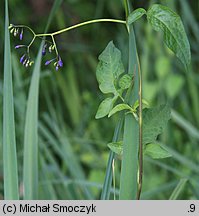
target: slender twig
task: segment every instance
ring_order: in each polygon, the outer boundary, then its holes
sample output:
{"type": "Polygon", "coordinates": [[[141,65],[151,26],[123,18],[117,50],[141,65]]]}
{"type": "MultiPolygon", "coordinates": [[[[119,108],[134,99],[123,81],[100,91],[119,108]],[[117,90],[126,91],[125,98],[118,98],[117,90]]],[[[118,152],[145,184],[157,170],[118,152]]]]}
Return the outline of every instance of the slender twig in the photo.
{"type": "Polygon", "coordinates": [[[127,0],[123,0],[125,11],[126,17],[127,17],[129,13],[129,9],[127,0]]]}
{"type": "Polygon", "coordinates": [[[51,35],[52,39],[55,49],[56,54],[58,55],[58,52],[55,40],[53,35],[51,35]]]}
{"type": "Polygon", "coordinates": [[[115,172],[115,159],[113,159],[112,164],[113,180],[113,184],[114,192],[114,200],[116,200],[116,192],[115,194],[116,185],[115,172]]]}
{"type": "Polygon", "coordinates": [[[118,23],[125,24],[126,26],[126,21],[122,20],[114,19],[93,19],[95,20],[91,20],[80,23],[63,29],[52,33],[47,33],[37,34],[29,27],[25,25],[14,25],[14,27],[26,28],[33,34],[33,38],[28,46],[28,52],[31,45],[32,45],[36,38],[37,37],[41,39],[43,39],[42,37],[50,36],[52,39],[53,44],[55,48],[56,53],[58,56],[58,52],[54,37],[55,36],[57,35],[71,30],[83,26],[95,23],[103,22],[107,22],[118,23]]]}
{"type": "Polygon", "coordinates": [[[138,188],[137,199],[140,199],[141,192],[142,188],[142,184],[143,170],[143,153],[142,136],[142,77],[139,63],[138,64],[139,83],[139,171],[138,188]]]}
{"type": "Polygon", "coordinates": [[[49,36],[54,35],[52,36],[56,35],[66,32],[79,27],[90,24],[102,22],[110,22],[117,23],[126,24],[126,21],[122,20],[112,19],[94,19],[96,20],[91,20],[80,23],[66,28],[52,33],[40,34],[35,34],[38,36],[49,36]]]}
{"type": "Polygon", "coordinates": [[[27,48],[28,50],[28,54],[29,52],[29,50],[32,44],[33,44],[36,37],[36,35],[34,35],[33,38],[29,44],[27,48]]]}

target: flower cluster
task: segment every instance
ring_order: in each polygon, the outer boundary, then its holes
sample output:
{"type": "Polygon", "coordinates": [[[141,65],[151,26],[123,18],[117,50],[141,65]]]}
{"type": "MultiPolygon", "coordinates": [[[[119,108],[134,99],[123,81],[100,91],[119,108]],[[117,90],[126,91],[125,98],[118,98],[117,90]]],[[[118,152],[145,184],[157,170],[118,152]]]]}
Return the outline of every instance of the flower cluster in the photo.
{"type": "Polygon", "coordinates": [[[36,37],[40,38],[45,41],[45,43],[42,49],[42,56],[45,56],[47,52],[52,53],[53,51],[56,53],[56,57],[50,60],[45,61],[45,65],[49,65],[52,62],[54,62],[55,69],[57,70],[61,67],[63,67],[63,62],[59,54],[58,53],[54,38],[51,35],[52,39],[52,42],[44,39],[40,36],[34,33],[29,27],[25,26],[21,26],[10,24],[9,28],[11,35],[12,33],[15,37],[18,36],[20,40],[23,40],[23,30],[24,28],[28,28],[32,33],[34,37],[33,38],[29,45],[20,44],[15,46],[15,49],[24,48],[26,49],[26,51],[20,58],[20,62],[23,66],[27,67],[32,65],[35,62],[31,60],[30,55],[30,51],[29,53],[30,48],[34,41],[36,37]]]}
{"type": "Polygon", "coordinates": [[[60,56],[58,54],[58,57],[52,59],[45,62],[45,65],[49,65],[51,62],[55,61],[54,64],[54,65],[57,71],[59,68],[59,67],[63,67],[63,62],[60,56]]]}
{"type": "Polygon", "coordinates": [[[18,27],[12,24],[10,24],[9,28],[11,35],[12,33],[15,37],[19,35],[19,39],[22,40],[23,38],[23,28],[22,27],[18,27]]]}
{"type": "MultiPolygon", "coordinates": [[[[27,49],[26,53],[21,56],[20,61],[21,64],[26,67],[30,66],[35,62],[33,61],[32,61],[29,54],[28,49],[27,49]]],[[[24,47],[28,47],[25,45],[16,45],[15,48],[16,49],[24,47]]]]}
{"type": "MultiPolygon", "coordinates": [[[[31,60],[29,53],[29,47],[26,45],[17,45],[16,44],[15,49],[24,48],[26,48],[26,52],[20,57],[20,62],[23,66],[27,67],[32,65],[35,62],[31,60]]],[[[15,37],[19,35],[19,39],[22,40],[23,38],[23,27],[19,27],[12,24],[10,24],[9,28],[11,35],[12,33],[15,37]]]]}
{"type": "MultiPolygon", "coordinates": [[[[54,65],[57,71],[59,68],[59,67],[63,67],[63,62],[59,54],[56,54],[58,55],[54,58],[50,60],[47,60],[45,63],[45,65],[48,65],[52,62],[54,62],[54,65]]],[[[55,45],[53,44],[52,46],[52,43],[49,47],[47,43],[45,43],[42,49],[42,56],[45,56],[46,54],[47,49],[48,50],[50,54],[55,48],[55,45]]]]}

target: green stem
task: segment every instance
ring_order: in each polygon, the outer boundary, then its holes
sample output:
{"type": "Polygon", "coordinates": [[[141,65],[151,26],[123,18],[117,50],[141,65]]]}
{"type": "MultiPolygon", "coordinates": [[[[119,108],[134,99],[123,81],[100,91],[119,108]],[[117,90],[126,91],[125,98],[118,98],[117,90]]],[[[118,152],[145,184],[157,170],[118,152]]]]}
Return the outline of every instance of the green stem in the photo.
{"type": "Polygon", "coordinates": [[[35,33],[33,37],[33,38],[27,48],[28,54],[29,52],[29,50],[32,44],[33,44],[36,37],[35,33]]]}
{"type": "Polygon", "coordinates": [[[95,23],[104,22],[108,22],[124,24],[126,25],[126,21],[122,20],[114,19],[93,19],[95,20],[91,20],[80,23],[63,29],[52,33],[48,33],[36,34],[35,33],[31,28],[25,25],[15,25],[15,27],[27,28],[33,35],[33,39],[32,40],[28,46],[28,53],[30,47],[33,43],[36,38],[37,37],[42,38],[40,37],[45,37],[49,36],[53,39],[52,40],[55,47],[56,54],[58,55],[58,52],[54,37],[55,36],[62,33],[72,30],[79,27],[95,23]]]}
{"type": "Polygon", "coordinates": [[[58,52],[57,48],[54,37],[52,36],[54,35],[51,35],[53,43],[55,47],[55,51],[58,57],[58,52]]]}
{"type": "Polygon", "coordinates": [[[29,27],[25,25],[13,25],[16,27],[26,28],[35,36],[36,35],[34,31],[29,27]]]}
{"type": "Polygon", "coordinates": [[[126,17],[128,17],[128,15],[130,11],[129,3],[128,0],[123,0],[123,2],[125,10],[126,17]]]}
{"type": "Polygon", "coordinates": [[[116,188],[116,184],[115,171],[115,159],[113,159],[112,166],[113,180],[114,196],[114,200],[116,200],[116,193],[115,192],[116,188]]]}
{"type": "Polygon", "coordinates": [[[52,35],[55,35],[60,34],[67,31],[80,27],[86,25],[95,23],[104,22],[112,22],[117,23],[126,24],[126,21],[114,19],[94,19],[96,20],[92,20],[77,24],[72,26],[56,32],[52,33],[52,35]]]}
{"type": "Polygon", "coordinates": [[[139,81],[139,171],[138,188],[137,199],[140,199],[141,192],[142,188],[142,184],[143,168],[143,153],[142,136],[142,76],[139,63],[138,64],[139,81]]]}
{"type": "Polygon", "coordinates": [[[53,36],[69,31],[73,29],[78,28],[82,26],[83,26],[95,23],[104,22],[111,22],[115,23],[126,24],[126,21],[122,20],[112,19],[94,19],[96,20],[91,20],[87,21],[71,26],[58,31],[52,33],[40,34],[36,34],[36,36],[53,36]]]}

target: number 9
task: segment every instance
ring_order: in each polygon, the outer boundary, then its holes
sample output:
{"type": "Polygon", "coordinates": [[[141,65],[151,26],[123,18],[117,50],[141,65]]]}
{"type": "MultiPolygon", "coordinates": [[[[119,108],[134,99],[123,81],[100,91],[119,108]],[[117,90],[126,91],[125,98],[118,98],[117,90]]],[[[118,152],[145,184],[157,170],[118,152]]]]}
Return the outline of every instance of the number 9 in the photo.
{"type": "Polygon", "coordinates": [[[195,204],[190,204],[190,212],[195,212],[195,204]]]}

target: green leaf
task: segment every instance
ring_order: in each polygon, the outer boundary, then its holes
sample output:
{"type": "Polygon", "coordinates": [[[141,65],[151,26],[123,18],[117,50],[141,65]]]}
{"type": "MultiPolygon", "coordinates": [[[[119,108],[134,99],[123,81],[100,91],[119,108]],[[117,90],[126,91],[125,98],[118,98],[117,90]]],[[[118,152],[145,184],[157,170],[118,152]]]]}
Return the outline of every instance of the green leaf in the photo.
{"type": "Polygon", "coordinates": [[[114,104],[116,99],[118,98],[116,97],[112,98],[110,97],[108,98],[107,98],[100,103],[102,104],[100,104],[97,112],[95,118],[97,119],[102,118],[109,114],[109,113],[113,107],[114,104]]]}
{"type": "Polygon", "coordinates": [[[151,157],[151,158],[156,159],[161,159],[173,156],[168,152],[168,151],[158,144],[156,143],[154,144],[149,144],[145,145],[144,150],[144,154],[151,157]]]}
{"type": "Polygon", "coordinates": [[[112,41],[111,41],[104,50],[99,57],[99,62],[97,68],[96,74],[98,83],[99,83],[99,87],[102,92],[106,94],[107,93],[112,93],[116,95],[117,93],[117,91],[115,87],[115,83],[117,80],[120,74],[124,73],[124,67],[121,60],[121,52],[115,46],[112,41]]]}
{"type": "Polygon", "coordinates": [[[146,14],[146,10],[142,8],[139,8],[135,10],[131,13],[130,14],[127,19],[127,24],[130,25],[131,24],[140,18],[145,14],[146,14]]]}
{"type": "MultiPolygon", "coordinates": [[[[105,200],[109,199],[110,195],[110,191],[112,183],[112,179],[113,175],[112,170],[112,163],[115,156],[115,153],[112,151],[110,151],[108,161],[106,168],[105,180],[104,181],[102,190],[100,198],[101,200],[105,200]]],[[[123,124],[123,120],[121,117],[117,124],[115,128],[113,137],[112,142],[114,142],[118,141],[122,128],[123,124]]]]}
{"type": "Polygon", "coordinates": [[[169,8],[165,6],[157,4],[154,4],[147,12],[147,17],[149,22],[156,31],[162,31],[164,34],[164,41],[166,44],[175,54],[181,61],[184,65],[187,70],[190,63],[191,58],[190,47],[188,39],[185,32],[183,24],[180,17],[174,12],[169,8]]]}
{"type": "MultiPolygon", "coordinates": [[[[37,57],[34,67],[29,92],[26,115],[24,137],[24,171],[23,175],[24,181],[24,199],[38,199],[38,130],[37,132],[38,124],[38,111],[39,89],[40,68],[41,62],[41,51],[44,44],[41,44],[37,57]]],[[[46,33],[49,26],[57,10],[62,2],[62,0],[55,0],[49,16],[47,24],[45,30],[46,33]]]]}
{"type": "Polygon", "coordinates": [[[119,142],[112,142],[107,144],[110,149],[115,153],[119,155],[122,155],[123,151],[123,142],[121,141],[119,142]]]}
{"type": "Polygon", "coordinates": [[[4,75],[3,98],[3,153],[4,187],[4,199],[9,200],[15,200],[19,199],[18,184],[17,158],[15,130],[14,111],[13,93],[12,74],[11,58],[10,41],[10,36],[8,28],[9,24],[8,5],[8,1],[6,0],[5,3],[5,31],[4,54],[4,75]]]}
{"type": "Polygon", "coordinates": [[[130,74],[125,74],[124,77],[123,75],[119,81],[119,87],[123,90],[127,89],[131,86],[132,82],[132,76],[128,75],[130,74]]]}
{"type": "Polygon", "coordinates": [[[177,197],[178,199],[183,190],[188,180],[189,179],[183,178],[181,179],[180,179],[179,183],[177,185],[171,195],[169,199],[170,200],[177,200],[177,197]]]}
{"type": "MultiPolygon", "coordinates": [[[[128,114],[130,115],[125,115],[124,129],[124,133],[123,135],[124,139],[123,146],[124,144],[123,153],[123,157],[121,167],[120,185],[120,189],[119,200],[128,200],[137,199],[138,188],[137,179],[138,168],[139,136],[139,126],[138,121],[134,118],[132,114],[128,114]]],[[[133,73],[134,75],[133,89],[130,88],[129,93],[126,98],[126,102],[132,106],[139,97],[139,70],[138,72],[139,65],[139,61],[136,46],[136,41],[133,28],[133,25],[129,25],[129,51],[128,60],[129,58],[128,67],[128,73],[131,74],[133,73]]],[[[128,1],[129,6],[131,1],[128,1]]]]}
{"type": "Polygon", "coordinates": [[[162,133],[163,129],[166,127],[167,123],[170,118],[170,109],[168,105],[161,105],[161,106],[153,108],[143,110],[143,145],[148,143],[152,143],[156,140],[158,135],[162,133]]]}
{"type": "Polygon", "coordinates": [[[131,107],[127,104],[122,103],[124,104],[119,104],[114,107],[109,113],[108,117],[110,117],[116,113],[120,111],[127,110],[133,111],[131,107]]]}
{"type": "MultiPolygon", "coordinates": [[[[142,99],[142,109],[149,107],[149,103],[144,99],[142,99]]],[[[136,100],[136,101],[133,106],[133,110],[135,111],[139,106],[139,100],[136,100]]]]}
{"type": "Polygon", "coordinates": [[[121,92],[116,88],[115,83],[117,83],[119,77],[123,72],[124,74],[124,68],[121,59],[121,53],[115,46],[112,41],[111,41],[99,57],[99,62],[97,68],[96,75],[100,90],[104,93],[110,93],[115,94],[113,98],[110,97],[101,102],[96,115],[95,118],[97,119],[101,118],[105,116],[109,113],[118,97],[121,92]]]}
{"type": "Polygon", "coordinates": [[[27,107],[25,123],[24,140],[24,174],[23,172],[24,178],[24,199],[30,200],[31,199],[38,199],[38,130],[38,108],[39,86],[40,71],[41,59],[41,54],[42,46],[41,46],[37,56],[37,58],[34,66],[33,73],[30,86],[28,99],[27,103],[27,107]]]}

